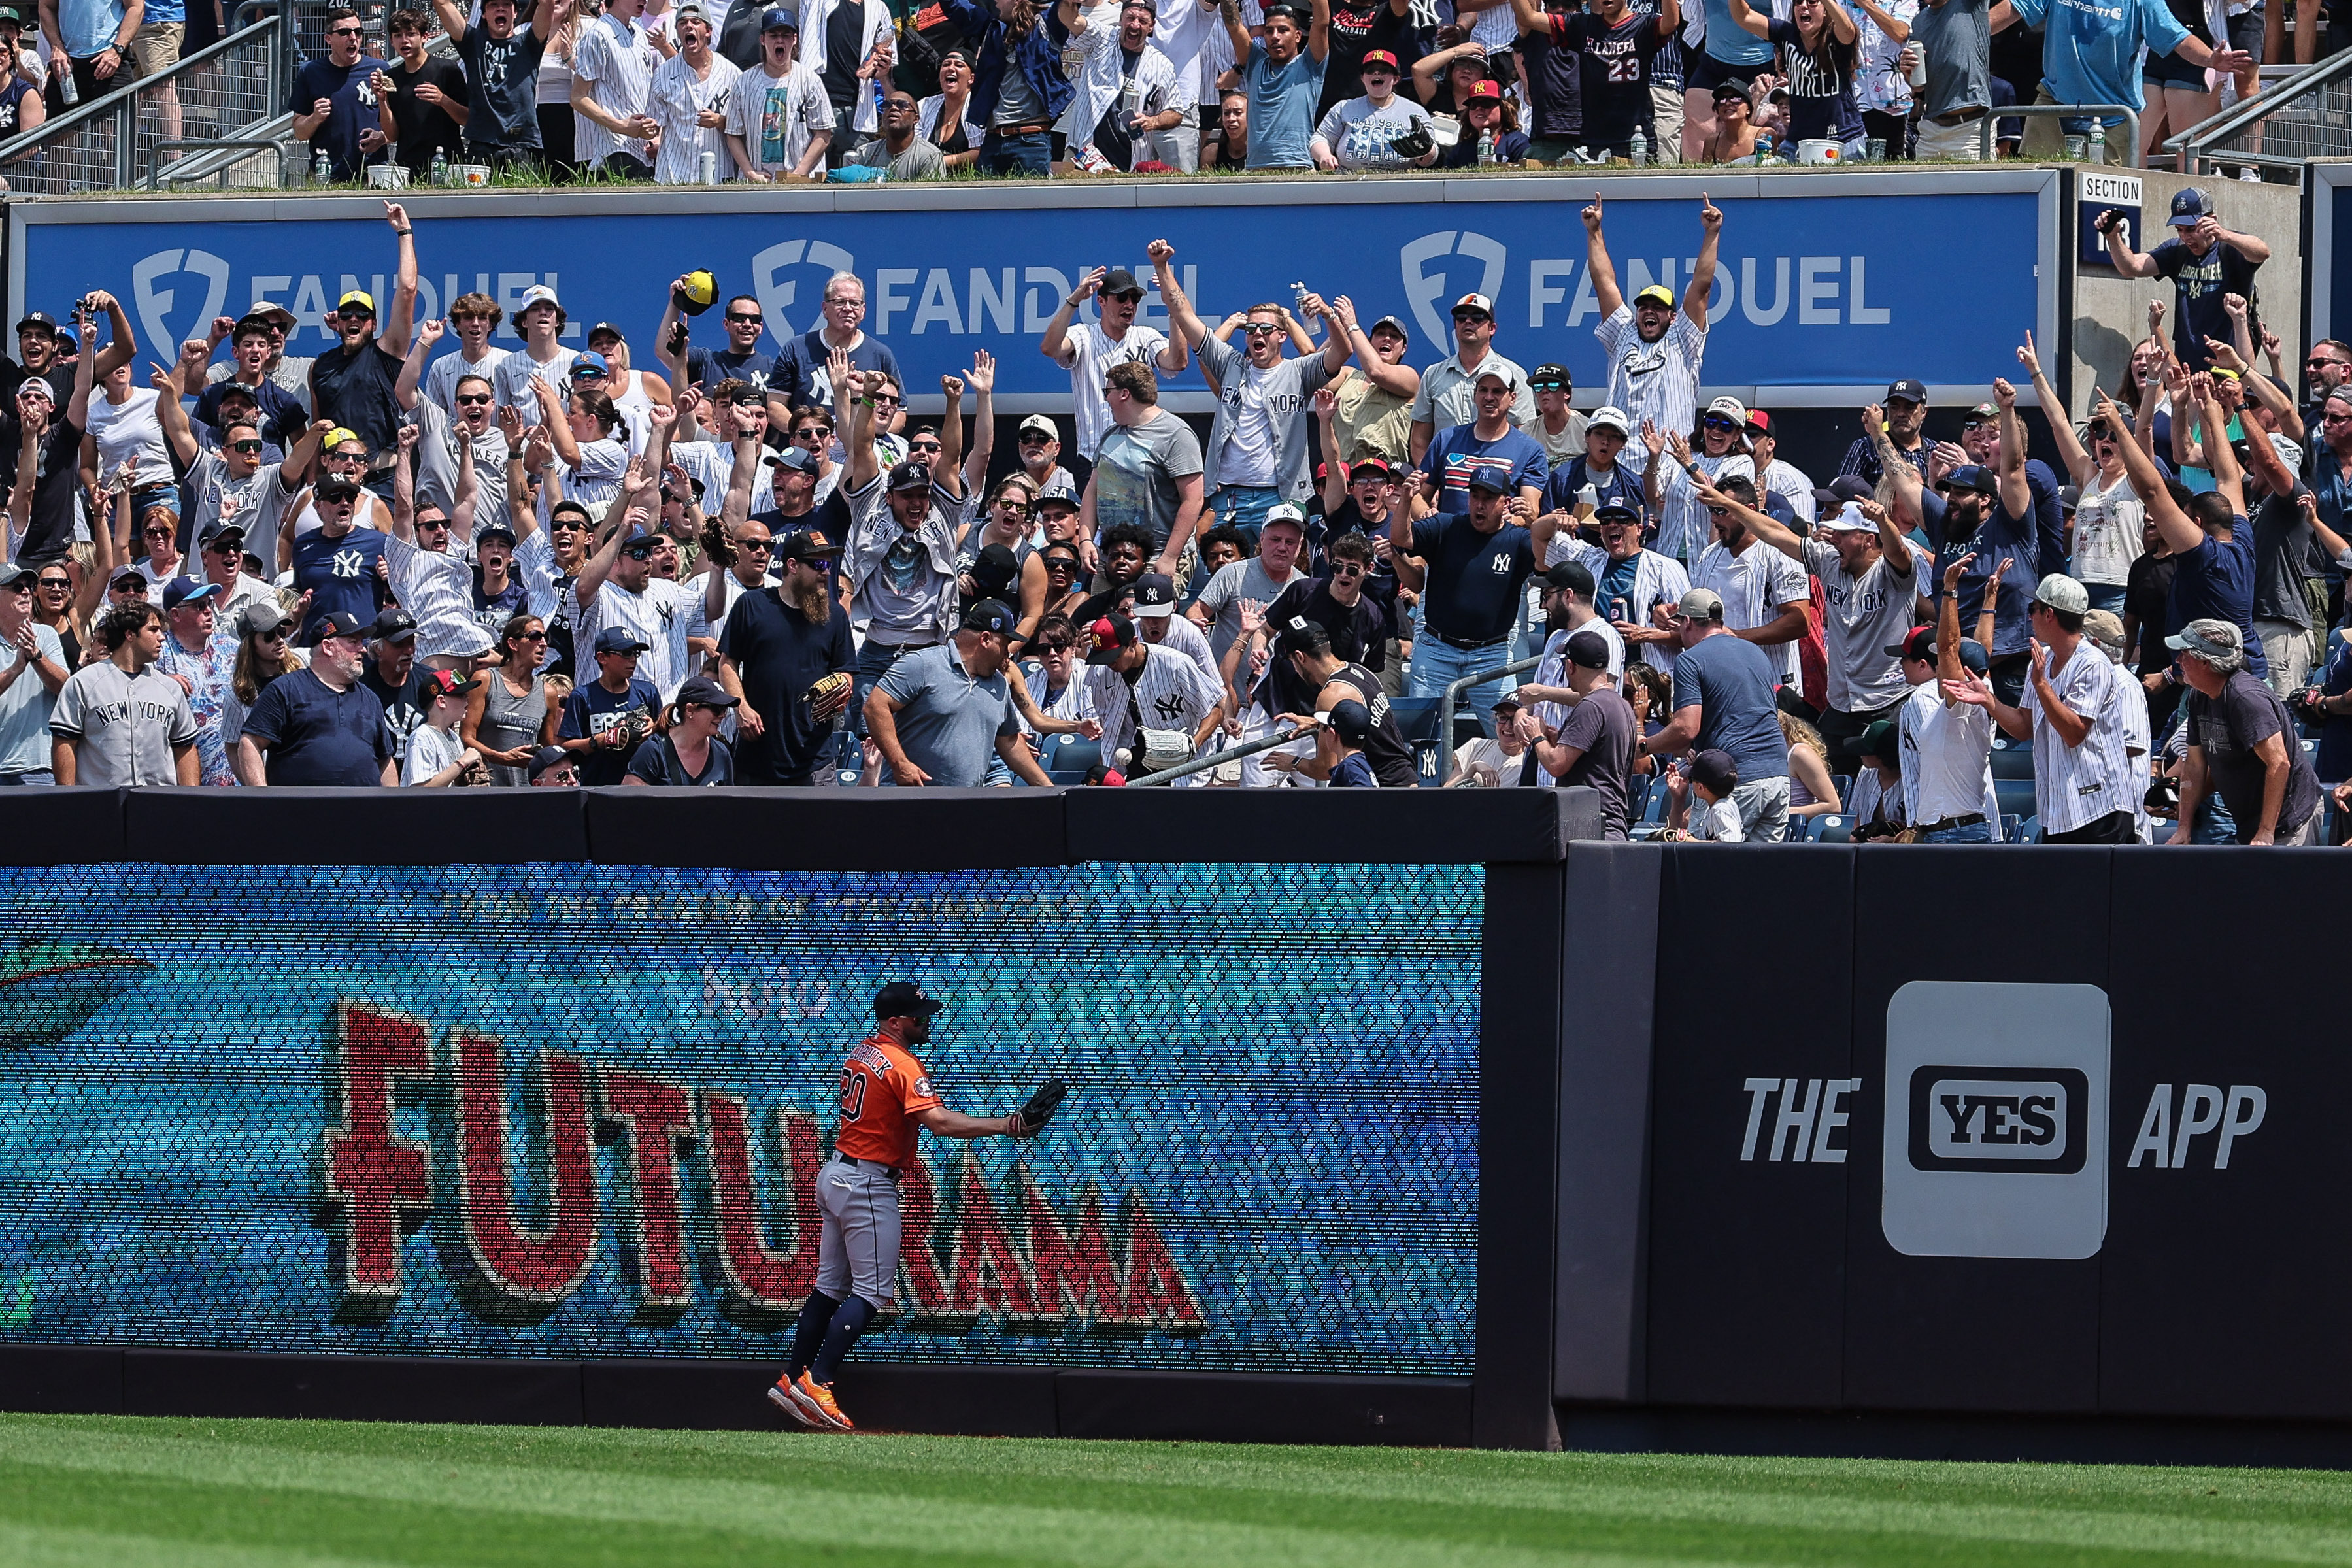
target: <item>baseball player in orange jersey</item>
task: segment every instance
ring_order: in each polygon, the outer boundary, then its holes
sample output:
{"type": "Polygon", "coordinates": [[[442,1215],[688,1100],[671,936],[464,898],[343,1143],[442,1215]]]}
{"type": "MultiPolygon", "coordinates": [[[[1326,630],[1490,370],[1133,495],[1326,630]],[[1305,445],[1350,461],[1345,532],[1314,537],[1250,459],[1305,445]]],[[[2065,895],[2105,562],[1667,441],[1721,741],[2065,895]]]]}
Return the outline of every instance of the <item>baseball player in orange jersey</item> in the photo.
{"type": "Polygon", "coordinates": [[[1023,1110],[1005,1117],[974,1118],[946,1109],[910,1048],[929,1042],[931,1019],[944,1005],[908,981],[891,981],[875,998],[877,1032],[850,1049],[841,1075],[835,1153],[819,1170],[816,1192],[823,1227],[816,1281],[795,1326],[789,1359],[768,1398],[806,1427],[854,1430],[832,1392],[840,1362],[878,1312],[894,1305],[901,1240],[898,1181],[914,1158],[919,1127],[949,1138],[1030,1137],[1044,1124],[1065,1091],[1058,1080],[1045,1084],[1023,1110]]]}

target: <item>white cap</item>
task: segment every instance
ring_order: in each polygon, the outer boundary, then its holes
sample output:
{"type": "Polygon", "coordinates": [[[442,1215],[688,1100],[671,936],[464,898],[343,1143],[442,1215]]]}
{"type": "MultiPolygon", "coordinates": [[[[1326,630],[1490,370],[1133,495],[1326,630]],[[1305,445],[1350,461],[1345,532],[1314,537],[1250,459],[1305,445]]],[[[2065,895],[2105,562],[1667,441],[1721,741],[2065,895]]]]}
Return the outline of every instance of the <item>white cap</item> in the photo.
{"type": "Polygon", "coordinates": [[[1745,428],[1749,412],[1740,399],[1726,394],[1714,399],[1707,406],[1706,413],[1729,419],[1735,424],[1745,428]]]}
{"type": "Polygon", "coordinates": [[[1853,502],[1846,502],[1836,514],[1820,519],[1818,526],[1824,530],[1836,531],[1874,531],[1876,526],[1864,517],[1858,504],[1853,502]]]}
{"type": "Polygon", "coordinates": [[[1307,516],[1302,508],[1294,504],[1285,502],[1276,504],[1269,507],[1264,517],[1262,526],[1269,526],[1277,521],[1288,521],[1300,527],[1303,532],[1307,516]]]}
{"type": "Polygon", "coordinates": [[[543,303],[552,306],[561,313],[564,310],[553,289],[544,285],[533,285],[525,291],[519,300],[515,314],[518,318],[534,305],[543,303]]]}
{"type": "Polygon", "coordinates": [[[1630,440],[1633,434],[1628,418],[1622,410],[1613,405],[1601,405],[1587,417],[1586,429],[1600,426],[1613,429],[1630,440]]]}
{"type": "Polygon", "coordinates": [[[1058,440],[1058,430],[1051,417],[1041,413],[1033,413],[1023,420],[1017,429],[1017,434],[1024,434],[1034,430],[1045,435],[1050,439],[1058,440]]]}

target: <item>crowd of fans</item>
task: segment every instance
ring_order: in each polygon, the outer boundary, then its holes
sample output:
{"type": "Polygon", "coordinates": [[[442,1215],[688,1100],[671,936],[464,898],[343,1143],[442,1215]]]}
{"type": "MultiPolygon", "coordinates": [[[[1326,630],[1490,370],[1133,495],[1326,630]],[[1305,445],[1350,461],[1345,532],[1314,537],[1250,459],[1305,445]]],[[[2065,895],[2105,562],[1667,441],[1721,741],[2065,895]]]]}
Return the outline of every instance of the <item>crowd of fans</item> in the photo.
{"type": "Polygon", "coordinates": [[[1454,299],[1450,344],[1416,347],[1405,322],[1309,291],[1212,322],[1194,310],[1165,241],[1148,247],[1170,331],[1138,323],[1142,281],[1097,268],[1028,345],[1069,372],[1070,414],[1022,418],[1000,457],[992,355],[941,381],[945,417],[911,423],[895,356],[864,330],[865,287],[847,272],[826,284],[821,324],[766,352],[761,303],[680,277],[643,356],[612,321],[563,349],[564,304],[544,287],[525,297],[511,350],[490,341],[503,312],[479,294],[417,321],[418,233],[403,206],[384,204],[397,255],[392,298],[344,295],[329,353],[291,359],[282,308],[215,322],[205,339],[143,349],[122,306],[103,291],[19,322],[0,435],[9,518],[0,590],[0,783],[499,787],[1126,782],[1165,772],[1178,787],[1591,786],[1611,831],[1779,841],[1833,814],[1864,838],[1977,842],[2002,837],[1992,752],[2030,751],[2035,834],[2053,841],[2310,841],[2352,780],[2352,634],[2341,627],[2352,481],[2352,349],[2321,341],[2295,377],[2258,308],[2263,242],[2222,225],[2209,191],[2178,197],[2161,245],[2109,235],[2125,271],[2173,280],[2126,376],[2081,426],[2051,423],[2056,467],[2031,455],[2017,385],[2059,407],[2030,337],[1952,442],[1927,439],[1926,390],[1897,380],[1824,484],[1783,455],[1772,414],[1700,390],[1723,214],[1702,202],[1689,287],[1621,294],[1599,200],[1582,213],[1609,384],[1583,413],[1561,366],[1508,359],[1488,298],[1454,299]],[[1197,372],[1217,400],[1206,432],[1161,407],[1161,388],[1197,372]],[[1433,735],[1438,702],[1462,689],[1476,738],[1433,735]]]}
{"type": "MultiPolygon", "coordinates": [[[[1223,170],[1376,170],[1582,162],[1748,163],[1800,158],[1977,159],[1983,118],[2010,103],[2126,105],[2140,111],[2146,150],[2258,89],[2261,61],[2310,60],[2346,41],[2315,3],[2057,5],[2033,0],[492,0],[394,9],[377,34],[350,7],[326,12],[324,52],[299,66],[284,107],[311,152],[304,172],[347,183],[386,162],[419,182],[467,166],[677,183],[1223,170]]],[[[30,129],[70,105],[158,74],[223,32],[224,0],[46,0],[0,7],[15,75],[0,85],[0,133],[30,129]]],[[[2119,115],[2006,120],[1998,146],[2031,157],[2126,158],[2119,115]]],[[[181,135],[179,99],[168,83],[153,99],[163,135],[181,135]]]]}

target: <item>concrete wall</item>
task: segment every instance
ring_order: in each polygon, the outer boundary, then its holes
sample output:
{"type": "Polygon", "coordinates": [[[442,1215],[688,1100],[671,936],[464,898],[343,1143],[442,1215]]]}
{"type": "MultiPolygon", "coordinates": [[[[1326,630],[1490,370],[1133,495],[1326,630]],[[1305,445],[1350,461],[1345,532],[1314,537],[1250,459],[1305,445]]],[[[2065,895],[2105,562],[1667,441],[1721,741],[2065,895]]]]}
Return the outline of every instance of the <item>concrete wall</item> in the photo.
{"type": "MultiPolygon", "coordinates": [[[[2140,234],[2134,235],[2134,246],[2144,251],[2168,236],[2163,233],[2172,194],[2186,184],[2197,184],[2213,193],[2221,220],[2227,228],[2262,237],[2273,251],[2259,276],[2258,315],[2284,338],[2282,356],[2290,378],[2300,371],[2303,270],[2301,196],[2296,185],[2245,183],[2208,175],[2191,181],[2175,173],[2152,171],[2116,171],[2137,175],[2145,184],[2140,234]]],[[[2146,335],[2147,302],[2159,298],[2167,303],[2167,332],[2171,329],[2173,287],[2168,279],[2125,279],[2105,267],[2078,267],[2079,169],[2069,182],[2061,221],[2063,266],[2073,277],[2071,306],[2062,302],[2071,324],[2070,378],[2060,385],[2076,422],[2087,413],[2094,387],[2119,385],[2133,346],[2146,335]]]]}

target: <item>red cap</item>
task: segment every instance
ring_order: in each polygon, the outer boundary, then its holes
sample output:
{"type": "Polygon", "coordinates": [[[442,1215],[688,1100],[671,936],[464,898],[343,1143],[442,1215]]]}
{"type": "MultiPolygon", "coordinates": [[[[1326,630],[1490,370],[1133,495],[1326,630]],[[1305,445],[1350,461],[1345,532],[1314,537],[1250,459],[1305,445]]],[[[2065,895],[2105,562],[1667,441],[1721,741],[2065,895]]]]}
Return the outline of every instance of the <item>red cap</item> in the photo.
{"type": "Polygon", "coordinates": [[[1768,436],[1773,433],[1773,422],[1768,412],[1760,409],[1750,409],[1747,422],[1750,428],[1768,436]]]}
{"type": "Polygon", "coordinates": [[[1473,102],[1484,99],[1501,99],[1501,85],[1491,78],[1475,83],[1469,94],[1469,100],[1473,102]]]}
{"type": "Polygon", "coordinates": [[[1362,57],[1360,68],[1367,69],[1377,64],[1388,66],[1392,71],[1401,69],[1397,57],[1388,50],[1373,50],[1366,53],[1362,57]]]}

